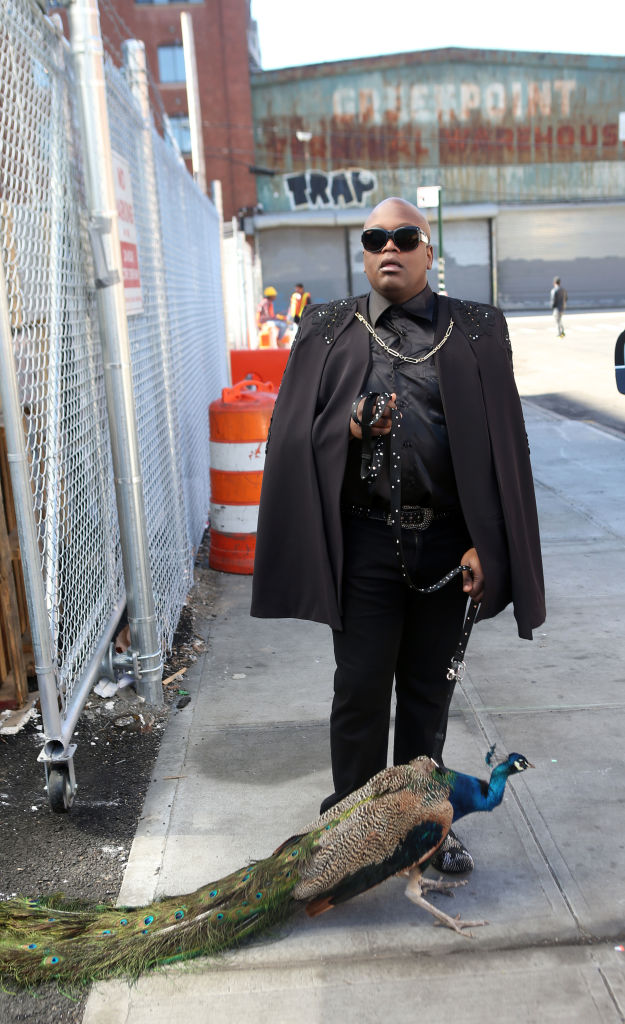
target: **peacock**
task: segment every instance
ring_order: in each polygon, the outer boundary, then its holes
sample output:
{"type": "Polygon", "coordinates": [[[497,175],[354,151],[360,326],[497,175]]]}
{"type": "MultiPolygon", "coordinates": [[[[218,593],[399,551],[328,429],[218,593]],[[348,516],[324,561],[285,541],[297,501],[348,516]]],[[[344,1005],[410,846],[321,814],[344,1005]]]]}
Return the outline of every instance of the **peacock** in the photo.
{"type": "Polygon", "coordinates": [[[501,803],[508,777],[533,766],[522,754],[513,753],[492,769],[489,782],[442,767],[429,757],[419,757],[404,765],[387,768],[282,844],[268,858],[256,861],[185,896],[169,897],[139,908],[73,903],[58,896],[0,902],[0,975],[26,987],[49,981],[73,985],[123,975],[133,977],[150,968],[198,956],[216,954],[286,920],[301,907],[312,917],[365,891],[395,874],[408,874],[407,897],[457,932],[487,922],[454,919],[424,899],[423,889],[460,884],[423,880],[422,874],[455,820],[475,811],[490,811],[501,803]]]}

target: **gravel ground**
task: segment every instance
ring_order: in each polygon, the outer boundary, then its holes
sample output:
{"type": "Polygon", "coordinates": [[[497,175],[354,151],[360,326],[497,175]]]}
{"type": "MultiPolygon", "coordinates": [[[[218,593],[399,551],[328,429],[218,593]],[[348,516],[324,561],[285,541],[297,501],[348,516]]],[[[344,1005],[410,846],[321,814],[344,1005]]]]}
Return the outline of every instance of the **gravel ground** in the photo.
{"type": "MultiPolygon", "coordinates": [[[[184,674],[164,687],[165,705],[157,708],[144,704],[130,687],[107,699],[92,694],[80,718],[75,735],[77,746],[74,762],[78,787],[75,803],[68,814],[52,813],[46,793],[43,766],[36,761],[41,743],[41,718],[37,713],[17,735],[0,735],[0,900],[16,894],[29,896],[62,891],[69,897],[115,902],[166,722],[170,714],[185,714],[184,674]]],[[[208,570],[206,548],[201,547],[196,566],[196,583],[182,613],[171,654],[164,669],[164,679],[192,664],[204,646],[204,639],[194,633],[198,611],[204,633],[217,575],[208,570]]],[[[35,992],[0,993],[0,1021],[5,1023],[81,1022],[87,993],[69,997],[50,984],[35,992]]]]}

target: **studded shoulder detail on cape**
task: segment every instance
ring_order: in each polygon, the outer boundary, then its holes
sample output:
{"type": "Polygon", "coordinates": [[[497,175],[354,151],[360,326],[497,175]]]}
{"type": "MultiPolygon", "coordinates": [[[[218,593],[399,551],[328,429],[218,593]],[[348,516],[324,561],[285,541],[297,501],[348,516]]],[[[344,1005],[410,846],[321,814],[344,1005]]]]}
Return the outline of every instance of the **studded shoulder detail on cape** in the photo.
{"type": "Polygon", "coordinates": [[[504,334],[503,339],[511,361],[512,353],[509,333],[502,312],[498,308],[488,304],[459,299],[449,299],[454,318],[465,335],[472,341],[477,341],[480,336],[494,334],[497,322],[504,320],[504,334]]]}
{"type": "Polygon", "coordinates": [[[349,316],[353,315],[357,302],[356,296],[335,300],[313,307],[310,317],[314,331],[321,335],[326,344],[331,344],[334,340],[337,330],[349,316]]]}

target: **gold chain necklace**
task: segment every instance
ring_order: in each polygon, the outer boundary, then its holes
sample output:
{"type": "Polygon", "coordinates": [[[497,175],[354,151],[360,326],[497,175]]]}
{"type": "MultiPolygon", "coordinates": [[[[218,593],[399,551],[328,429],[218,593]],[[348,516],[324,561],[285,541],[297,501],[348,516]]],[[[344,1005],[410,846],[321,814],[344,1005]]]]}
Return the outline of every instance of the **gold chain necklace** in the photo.
{"type": "Polygon", "coordinates": [[[451,318],[446,332],[442,340],[423,356],[417,357],[406,356],[390,348],[377,334],[369,322],[357,311],[355,316],[361,321],[378,344],[390,355],[403,361],[415,364],[422,363],[439,351],[448,339],[454,326],[454,322],[451,318]]]}

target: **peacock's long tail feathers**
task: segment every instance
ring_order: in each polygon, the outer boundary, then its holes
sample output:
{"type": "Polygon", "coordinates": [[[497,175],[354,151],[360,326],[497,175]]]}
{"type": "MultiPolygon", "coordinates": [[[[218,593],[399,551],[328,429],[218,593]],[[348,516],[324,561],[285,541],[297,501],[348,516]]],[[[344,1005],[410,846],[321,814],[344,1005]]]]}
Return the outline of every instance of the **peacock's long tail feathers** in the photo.
{"type": "Polygon", "coordinates": [[[257,861],[187,896],[167,898],[142,908],[116,908],[99,904],[74,904],[57,896],[38,900],[12,900],[0,905],[0,975],[27,986],[49,981],[72,985],[122,975],[136,977],[148,968],[204,954],[213,955],[286,920],[302,904],[314,914],[349,899],[404,869],[427,863],[446,835],[453,820],[476,811],[490,811],[501,802],[507,778],[532,766],[521,754],[512,754],[493,770],[489,782],[442,768],[428,757],[417,757],[407,765],[387,768],[309,825],[303,834],[290,837],[267,859],[257,861]]]}
{"type": "Polygon", "coordinates": [[[25,986],[51,981],[79,985],[95,980],[124,975],[134,977],[152,967],[205,954],[210,956],[235,946],[248,937],[285,921],[298,907],[291,893],[299,875],[299,865],[308,857],[316,842],[315,833],[288,841],[271,857],[253,863],[184,897],[170,897],[141,908],[118,908],[107,905],[76,905],[57,897],[36,900],[14,899],[0,905],[0,975],[25,986]]]}

